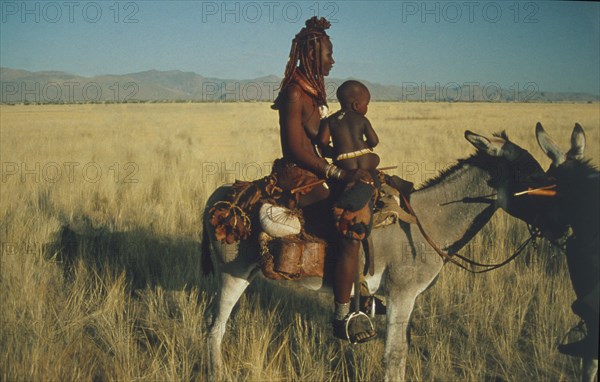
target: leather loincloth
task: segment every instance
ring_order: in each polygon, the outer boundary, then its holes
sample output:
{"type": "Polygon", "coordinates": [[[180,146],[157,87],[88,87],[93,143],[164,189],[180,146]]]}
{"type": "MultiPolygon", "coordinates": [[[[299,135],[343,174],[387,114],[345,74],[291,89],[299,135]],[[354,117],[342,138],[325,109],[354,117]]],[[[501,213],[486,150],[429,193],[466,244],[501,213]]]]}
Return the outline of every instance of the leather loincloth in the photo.
{"type": "Polygon", "coordinates": [[[369,236],[373,225],[373,209],[379,183],[377,177],[373,175],[374,184],[370,184],[360,181],[354,183],[348,184],[334,205],[333,211],[336,228],[341,235],[347,238],[357,240],[363,240],[369,236]]]}

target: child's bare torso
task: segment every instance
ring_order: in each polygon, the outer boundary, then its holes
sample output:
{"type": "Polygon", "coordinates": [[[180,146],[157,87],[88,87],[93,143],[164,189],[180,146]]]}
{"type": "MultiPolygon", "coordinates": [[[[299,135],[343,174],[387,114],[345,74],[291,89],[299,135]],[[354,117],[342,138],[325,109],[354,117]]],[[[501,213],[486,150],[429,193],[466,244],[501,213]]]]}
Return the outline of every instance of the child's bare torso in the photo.
{"type": "Polygon", "coordinates": [[[370,149],[368,131],[372,129],[368,120],[365,116],[355,112],[342,110],[331,116],[329,121],[329,125],[334,152],[334,163],[341,168],[348,170],[354,170],[358,169],[371,170],[376,168],[379,164],[380,160],[379,156],[371,152],[359,154],[352,154],[362,150],[367,151],[370,149]],[[350,158],[342,159],[339,156],[345,154],[349,154],[350,158]],[[362,138],[367,134],[367,142],[362,138]]]}

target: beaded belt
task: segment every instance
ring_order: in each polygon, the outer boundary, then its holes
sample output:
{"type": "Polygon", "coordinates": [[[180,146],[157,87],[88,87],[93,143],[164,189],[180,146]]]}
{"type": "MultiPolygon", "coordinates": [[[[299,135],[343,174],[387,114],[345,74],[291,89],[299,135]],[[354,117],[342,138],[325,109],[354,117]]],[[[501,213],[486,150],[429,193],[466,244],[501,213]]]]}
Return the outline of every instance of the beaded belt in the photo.
{"type": "Polygon", "coordinates": [[[372,153],[374,151],[370,148],[367,148],[359,150],[353,152],[341,154],[336,157],[336,161],[347,159],[355,158],[366,154],[372,153]]]}

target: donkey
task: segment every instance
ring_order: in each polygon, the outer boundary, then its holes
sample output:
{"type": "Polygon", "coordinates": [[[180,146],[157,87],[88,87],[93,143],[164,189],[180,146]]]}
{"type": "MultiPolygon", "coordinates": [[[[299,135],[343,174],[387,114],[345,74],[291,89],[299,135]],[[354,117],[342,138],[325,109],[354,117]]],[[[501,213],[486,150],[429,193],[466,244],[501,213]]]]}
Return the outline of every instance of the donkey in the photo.
{"type": "MultiPolygon", "coordinates": [[[[544,176],[544,171],[536,160],[525,150],[509,140],[505,133],[488,138],[466,130],[465,137],[478,151],[469,158],[460,160],[453,166],[440,174],[411,195],[411,204],[423,228],[434,242],[451,256],[467,244],[480,229],[487,223],[498,208],[502,208],[510,214],[531,223],[548,222],[519,198],[513,196],[515,192],[536,185],[535,178],[544,176]]],[[[417,296],[433,283],[444,264],[438,254],[431,250],[418,229],[413,224],[404,230],[399,223],[373,230],[372,237],[377,258],[374,275],[365,277],[371,292],[382,291],[387,301],[386,334],[384,357],[385,379],[389,381],[404,381],[408,347],[407,330],[417,296]]],[[[204,211],[203,249],[202,253],[204,266],[210,265],[210,246],[220,282],[214,306],[213,315],[209,319],[209,336],[208,341],[211,379],[217,379],[222,362],[221,346],[227,322],[234,306],[251,281],[260,274],[258,247],[255,240],[246,240],[231,245],[223,244],[214,240],[214,230],[209,222],[208,211],[212,205],[226,197],[230,186],[221,186],[209,198],[204,211]]],[[[325,283],[308,279],[299,282],[312,289],[330,290],[325,276],[325,283]]]]}
{"type": "Polygon", "coordinates": [[[582,358],[582,381],[592,381],[596,377],[598,366],[598,336],[600,293],[600,173],[584,159],[585,135],[583,128],[576,123],[571,136],[571,146],[566,155],[546,132],[539,122],[536,126],[536,137],[541,148],[552,161],[547,174],[556,179],[560,218],[572,228],[573,234],[567,242],[567,262],[571,280],[577,298],[572,307],[574,312],[582,318],[587,327],[588,334],[584,340],[559,347],[560,352],[582,358]]]}

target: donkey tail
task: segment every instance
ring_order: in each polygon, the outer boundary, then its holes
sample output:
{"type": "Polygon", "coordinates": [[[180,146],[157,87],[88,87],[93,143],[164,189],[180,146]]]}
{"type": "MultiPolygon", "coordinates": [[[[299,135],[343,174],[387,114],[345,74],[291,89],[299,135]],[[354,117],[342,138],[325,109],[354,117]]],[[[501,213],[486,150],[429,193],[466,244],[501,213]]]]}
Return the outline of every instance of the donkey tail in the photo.
{"type": "Polygon", "coordinates": [[[211,257],[211,246],[208,231],[205,226],[203,229],[201,245],[201,264],[204,276],[211,275],[214,271],[214,266],[211,257]]]}

